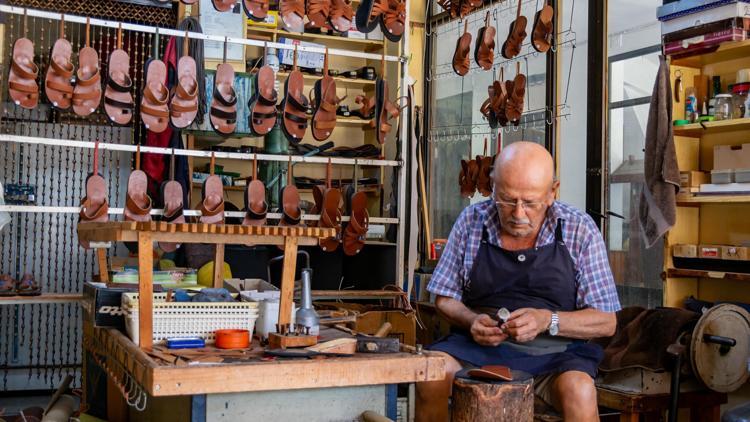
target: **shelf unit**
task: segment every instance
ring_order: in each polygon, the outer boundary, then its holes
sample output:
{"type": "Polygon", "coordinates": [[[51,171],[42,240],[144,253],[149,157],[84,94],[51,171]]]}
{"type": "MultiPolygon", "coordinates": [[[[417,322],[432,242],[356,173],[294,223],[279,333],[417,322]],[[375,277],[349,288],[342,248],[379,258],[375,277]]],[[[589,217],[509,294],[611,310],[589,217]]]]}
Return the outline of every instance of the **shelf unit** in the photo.
{"type": "MultiPolygon", "coordinates": [[[[749,274],[676,268],[672,258],[672,247],[677,244],[739,244],[750,239],[750,219],[746,218],[750,211],[750,195],[740,194],[719,195],[679,194],[677,198],[677,222],[665,237],[664,264],[664,305],[681,307],[688,296],[707,301],[735,301],[750,302],[750,278],[749,274]]],[[[709,171],[713,169],[713,148],[717,145],[739,145],[747,142],[747,132],[750,127],[750,118],[697,123],[674,127],[675,144],[680,171],[698,170],[709,171]]],[[[694,85],[694,76],[720,76],[722,83],[722,92],[728,92],[727,85],[734,83],[737,69],[750,67],[750,40],[722,44],[713,52],[697,56],[670,60],[670,78],[673,85],[678,71],[686,88],[694,85]]],[[[684,102],[673,104],[673,116],[675,120],[684,118],[684,102]]]]}

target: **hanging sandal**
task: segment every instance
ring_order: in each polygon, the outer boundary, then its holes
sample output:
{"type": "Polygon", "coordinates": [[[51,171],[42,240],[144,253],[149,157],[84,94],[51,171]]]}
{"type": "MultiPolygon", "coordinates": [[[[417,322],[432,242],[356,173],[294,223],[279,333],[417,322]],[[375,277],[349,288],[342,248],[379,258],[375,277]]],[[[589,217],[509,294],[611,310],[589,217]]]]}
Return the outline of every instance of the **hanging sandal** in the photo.
{"type": "Polygon", "coordinates": [[[399,42],[403,35],[405,26],[406,4],[404,0],[380,0],[386,7],[380,15],[380,26],[384,36],[392,42],[399,42]]]}
{"type": "Polygon", "coordinates": [[[233,85],[234,83],[234,70],[231,65],[226,63],[226,57],[227,43],[225,37],[224,48],[224,59],[222,64],[218,65],[214,80],[214,87],[210,110],[210,123],[215,132],[223,136],[228,136],[235,132],[236,126],[237,106],[236,108],[237,98],[233,85]]]}
{"type": "Polygon", "coordinates": [[[470,32],[468,32],[468,19],[465,21],[464,32],[459,38],[456,43],[456,47],[452,61],[453,71],[460,76],[464,76],[468,73],[470,66],[469,54],[471,47],[471,42],[472,36],[470,32]]]}
{"type": "Polygon", "coordinates": [[[516,19],[510,24],[510,29],[506,40],[503,45],[501,52],[502,56],[507,59],[511,59],[518,55],[520,52],[522,44],[527,35],[526,31],[527,21],[526,17],[521,15],[522,0],[518,0],[518,3],[516,19]]]}
{"type": "Polygon", "coordinates": [[[344,253],[349,256],[353,256],[359,253],[364,246],[369,225],[369,215],[367,209],[367,197],[365,192],[360,191],[355,193],[351,196],[349,201],[350,209],[350,220],[345,229],[343,237],[344,253]]]}
{"type": "Polygon", "coordinates": [[[41,287],[35,280],[33,275],[29,274],[24,274],[21,279],[17,282],[16,287],[16,293],[21,296],[36,296],[41,295],[41,287]]]}
{"type": "Polygon", "coordinates": [[[553,20],[554,16],[554,10],[552,6],[546,3],[535,15],[532,33],[532,45],[535,50],[541,53],[546,53],[551,47],[552,37],[554,30],[553,20]]]}
{"type": "Polygon", "coordinates": [[[306,0],[306,14],[308,18],[308,22],[304,27],[311,29],[316,29],[325,27],[328,22],[329,18],[331,4],[331,0],[306,0]]]}
{"type": "Polygon", "coordinates": [[[7,274],[2,274],[4,275],[0,275],[0,297],[15,296],[16,294],[16,282],[11,276],[7,274]]]}
{"type": "Polygon", "coordinates": [[[331,0],[331,8],[329,16],[329,22],[334,31],[341,33],[345,33],[351,29],[354,12],[351,4],[351,0],[331,0]]]}
{"type": "Polygon", "coordinates": [[[156,133],[160,133],[167,129],[169,121],[170,114],[168,106],[169,96],[169,91],[165,84],[167,77],[167,69],[164,62],[155,58],[158,54],[159,37],[157,29],[152,48],[151,59],[147,62],[145,80],[140,108],[141,119],[146,129],[156,133]]]}
{"type": "Polygon", "coordinates": [[[470,160],[461,160],[461,171],[459,175],[459,179],[460,193],[462,197],[469,198],[473,197],[476,190],[477,179],[479,171],[479,167],[476,160],[468,159],[470,160]]]}
{"type": "Polygon", "coordinates": [[[212,153],[210,164],[210,174],[203,183],[201,191],[202,199],[200,206],[201,215],[200,222],[207,224],[224,224],[224,213],[225,207],[223,185],[221,178],[214,174],[215,162],[214,154],[212,153]]]}
{"type": "MultiPolygon", "coordinates": [[[[161,219],[162,222],[177,224],[187,222],[184,215],[183,192],[183,188],[180,182],[174,180],[174,171],[175,165],[174,150],[173,148],[170,160],[170,175],[169,180],[162,183],[160,188],[163,205],[163,215],[161,219]]],[[[181,245],[171,242],[159,242],[159,246],[165,253],[173,252],[181,245]]]]}
{"type": "Polygon", "coordinates": [[[324,60],[324,76],[315,82],[314,89],[315,95],[314,108],[314,112],[312,120],[312,135],[318,141],[324,141],[329,138],[336,126],[336,113],[337,107],[346,97],[341,98],[337,97],[335,80],[328,74],[328,54],[326,49],[324,60]]]}
{"type": "MultiPolygon", "coordinates": [[[[292,173],[293,168],[291,158],[290,156],[287,171],[287,184],[282,188],[280,201],[281,205],[281,210],[282,216],[279,222],[279,226],[299,226],[302,218],[302,211],[300,207],[300,196],[297,187],[293,184],[294,180],[292,173]]],[[[279,245],[282,250],[284,245],[279,245]]]]}
{"type": "Polygon", "coordinates": [[[178,129],[182,129],[187,127],[193,122],[196,117],[198,109],[198,83],[196,77],[197,73],[195,60],[189,54],[189,39],[186,32],[183,42],[183,55],[179,60],[177,64],[177,83],[174,89],[169,106],[170,114],[170,119],[172,126],[178,129]]]}
{"type": "Polygon", "coordinates": [[[242,0],[243,9],[245,13],[249,19],[255,22],[261,22],[265,21],[268,13],[269,7],[269,0],[242,0]]]}
{"type": "MultiPolygon", "coordinates": [[[[34,46],[32,41],[25,37],[17,39],[14,43],[8,80],[8,91],[10,97],[16,105],[26,109],[32,109],[37,106],[39,97],[39,88],[36,81],[39,71],[38,67],[34,62],[34,46]]],[[[26,26],[24,22],[24,33],[26,26]]]]}
{"type": "Polygon", "coordinates": [[[362,119],[369,120],[375,118],[375,113],[376,101],[375,97],[368,97],[364,95],[358,95],[355,99],[355,103],[361,105],[359,110],[350,111],[352,115],[357,116],[362,119]]]}
{"type": "Polygon", "coordinates": [[[517,127],[520,123],[524,107],[524,98],[526,91],[526,76],[520,73],[520,63],[517,61],[517,73],[513,81],[506,81],[506,86],[509,86],[507,103],[505,108],[508,121],[517,127]]]}
{"type": "Polygon", "coordinates": [[[305,9],[305,0],[279,0],[279,10],[281,17],[281,21],[285,30],[293,32],[303,33],[305,27],[304,23],[305,9]]]}
{"type": "Polygon", "coordinates": [[[496,32],[495,28],[490,25],[490,11],[487,11],[485,19],[485,26],[480,29],[477,35],[475,50],[475,61],[483,70],[490,70],[492,67],[494,59],[495,38],[496,32]]]}
{"type": "Polygon", "coordinates": [[[125,221],[143,222],[147,222],[151,221],[151,217],[150,213],[152,206],[152,202],[147,192],[148,188],[148,177],[144,171],[140,170],[140,145],[138,145],[136,152],[136,161],[135,170],[132,171],[128,179],[126,198],[126,205],[124,211],[124,217],[125,221]]]}
{"type": "Polygon", "coordinates": [[[58,109],[65,110],[69,108],[71,104],[74,89],[71,81],[74,71],[74,66],[71,61],[72,51],[72,47],[69,41],[65,39],[64,26],[64,19],[61,19],[60,28],[60,37],[54,44],[50,56],[50,66],[48,67],[45,79],[45,94],[52,105],[58,109]]]}
{"type": "Polygon", "coordinates": [[[134,107],[134,102],[132,94],[132,81],[129,75],[129,66],[130,60],[128,54],[122,48],[122,29],[120,24],[117,35],[117,48],[110,54],[108,68],[108,76],[104,93],[104,109],[109,119],[114,123],[120,125],[128,125],[132,119],[134,107]]]}
{"type": "Polygon", "coordinates": [[[236,0],[212,0],[212,4],[215,10],[219,12],[226,12],[232,10],[236,2],[236,0]]]}
{"type": "Polygon", "coordinates": [[[484,140],[484,150],[483,155],[477,155],[476,158],[477,167],[476,188],[477,190],[482,196],[487,197],[491,195],[492,191],[492,179],[490,175],[494,161],[494,157],[490,156],[487,156],[487,152],[488,142],[486,137],[484,140]]]}
{"type": "Polygon", "coordinates": [[[291,144],[298,144],[302,139],[306,131],[308,125],[307,110],[309,106],[309,100],[303,95],[304,83],[304,79],[302,74],[297,67],[297,50],[295,47],[293,69],[289,74],[285,82],[284,89],[284,98],[281,105],[282,115],[282,130],[291,144]]]}
{"type": "MultiPolygon", "coordinates": [[[[398,118],[402,109],[408,107],[408,104],[399,107],[387,99],[388,91],[387,81],[379,78],[376,83],[376,99],[377,103],[376,108],[376,116],[374,121],[376,132],[376,138],[381,145],[385,143],[386,137],[393,127],[388,121],[393,118],[398,118]]],[[[402,99],[407,97],[402,97],[398,99],[402,99]]]]}
{"type": "MultiPolygon", "coordinates": [[[[95,141],[93,171],[88,176],[85,183],[85,189],[86,195],[81,201],[81,208],[79,212],[79,222],[108,222],[108,216],[107,185],[105,179],[98,173],[98,151],[99,141],[95,141]]],[[[79,239],[79,243],[84,249],[89,249],[89,241],[84,241],[79,239]]]]}
{"type": "Polygon", "coordinates": [[[264,183],[258,179],[257,172],[257,156],[254,155],[252,180],[247,185],[245,189],[244,200],[246,214],[241,225],[250,226],[257,226],[266,225],[266,219],[268,208],[268,204],[266,201],[266,191],[264,183]]]}
{"type": "Polygon", "coordinates": [[[96,111],[100,103],[102,93],[98,51],[90,47],[90,19],[87,17],[85,47],[79,51],[79,64],[77,74],[77,79],[73,94],[73,109],[75,113],[80,116],[87,116],[96,111]]]}
{"type": "Polygon", "coordinates": [[[316,200],[320,217],[317,226],[324,228],[333,228],[337,231],[335,236],[319,240],[319,244],[323,251],[328,252],[332,252],[336,250],[341,242],[340,238],[342,217],[340,209],[340,205],[342,197],[340,189],[331,187],[331,176],[332,166],[330,158],[326,170],[327,170],[325,190],[318,185],[313,188],[314,193],[318,192],[316,200]]]}
{"type": "Polygon", "coordinates": [[[364,33],[370,33],[378,26],[379,18],[385,8],[379,5],[381,2],[386,0],[362,0],[359,5],[355,14],[355,24],[358,31],[364,33]]]}
{"type": "Polygon", "coordinates": [[[261,136],[270,132],[276,124],[277,116],[276,104],[278,99],[278,94],[274,87],[275,85],[275,74],[272,68],[267,65],[263,65],[255,76],[254,93],[248,104],[250,112],[250,120],[249,125],[251,132],[257,136],[261,136]]]}

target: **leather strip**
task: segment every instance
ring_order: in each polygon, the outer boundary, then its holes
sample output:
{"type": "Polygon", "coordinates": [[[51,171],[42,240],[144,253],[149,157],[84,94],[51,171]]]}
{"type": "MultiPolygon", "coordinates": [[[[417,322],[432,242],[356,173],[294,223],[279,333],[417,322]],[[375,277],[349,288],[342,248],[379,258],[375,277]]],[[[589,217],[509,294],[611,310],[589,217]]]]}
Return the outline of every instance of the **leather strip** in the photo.
{"type": "Polygon", "coordinates": [[[56,91],[62,92],[64,98],[69,96],[74,90],[73,86],[68,84],[62,84],[55,81],[50,81],[46,83],[46,87],[50,88],[56,91]]]}
{"type": "Polygon", "coordinates": [[[104,103],[112,106],[118,108],[124,109],[123,112],[127,111],[131,111],[135,108],[133,103],[127,103],[116,100],[106,96],[104,98],[104,103]]]}
{"type": "Polygon", "coordinates": [[[215,86],[213,93],[213,99],[214,99],[221,104],[227,107],[230,107],[235,105],[237,101],[237,97],[236,97],[234,89],[230,86],[231,94],[230,92],[231,98],[230,100],[226,100],[219,90],[215,86]]]}
{"type": "Polygon", "coordinates": [[[133,199],[129,193],[126,196],[126,206],[129,210],[135,214],[140,215],[146,215],[150,213],[151,207],[151,200],[148,195],[144,195],[148,202],[147,207],[143,208],[133,199]]]}
{"type": "Polygon", "coordinates": [[[20,64],[16,60],[14,56],[11,65],[12,69],[17,73],[24,79],[28,79],[35,80],[38,75],[38,68],[32,60],[28,62],[33,66],[32,71],[28,71],[20,64]]]}
{"type": "Polygon", "coordinates": [[[169,110],[165,110],[153,108],[148,105],[144,104],[142,104],[140,108],[141,112],[142,113],[153,116],[158,117],[169,117],[169,110]]]}
{"type": "Polygon", "coordinates": [[[30,94],[31,95],[38,95],[38,89],[36,84],[32,85],[23,84],[19,82],[9,81],[9,87],[10,89],[30,94]]]}
{"type": "Polygon", "coordinates": [[[66,79],[70,79],[72,77],[74,68],[73,64],[69,61],[67,62],[67,66],[64,67],[63,65],[59,63],[53,58],[50,63],[51,66],[54,71],[66,79]]]}
{"type": "Polygon", "coordinates": [[[232,112],[228,112],[218,109],[214,107],[211,107],[210,112],[210,114],[214,116],[222,119],[226,119],[228,123],[234,123],[236,119],[236,111],[232,112]]]}
{"type": "Polygon", "coordinates": [[[116,91],[124,93],[130,93],[132,86],[132,81],[130,77],[126,75],[126,81],[127,85],[123,86],[117,82],[110,76],[107,81],[107,86],[111,88],[116,91]]]}

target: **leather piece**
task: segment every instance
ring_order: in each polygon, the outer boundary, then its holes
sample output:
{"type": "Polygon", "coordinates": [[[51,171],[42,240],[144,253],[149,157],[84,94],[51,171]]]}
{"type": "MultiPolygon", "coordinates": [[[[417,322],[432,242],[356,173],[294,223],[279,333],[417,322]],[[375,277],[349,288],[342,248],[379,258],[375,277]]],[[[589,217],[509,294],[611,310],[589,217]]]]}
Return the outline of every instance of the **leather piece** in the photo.
{"type": "Polygon", "coordinates": [[[512,381],[513,379],[510,368],[500,365],[486,365],[479,368],[475,368],[467,370],[467,375],[472,378],[494,380],[512,381]]]}
{"type": "Polygon", "coordinates": [[[296,226],[300,224],[301,220],[302,212],[299,205],[300,201],[300,195],[295,185],[287,185],[282,190],[281,200],[282,208],[282,217],[279,222],[279,226],[296,226]]]}
{"type": "Polygon", "coordinates": [[[71,104],[74,89],[71,82],[74,67],[71,61],[72,49],[70,42],[62,38],[57,40],[53,46],[50,57],[50,66],[48,67],[45,79],[45,94],[54,107],[64,110],[68,109],[71,104]]]}
{"type": "MultiPolygon", "coordinates": [[[[162,201],[164,205],[164,214],[161,220],[170,223],[185,223],[185,218],[183,212],[184,207],[183,202],[183,192],[182,185],[178,182],[173,180],[162,182],[161,189],[162,201]]],[[[159,247],[165,252],[174,252],[180,245],[172,242],[159,242],[159,247]]]]}
{"type": "Polygon", "coordinates": [[[270,132],[275,125],[277,120],[276,105],[278,94],[274,87],[275,81],[275,74],[271,67],[266,65],[260,68],[256,76],[256,82],[254,85],[255,92],[249,103],[250,115],[250,122],[249,126],[252,132],[257,135],[264,135],[270,132]]]}
{"type": "Polygon", "coordinates": [[[198,83],[196,77],[197,73],[197,69],[195,61],[192,56],[181,56],[177,64],[177,84],[173,91],[170,101],[170,121],[174,127],[180,129],[185,128],[191,124],[197,116],[198,106],[198,83]]]}
{"type": "Polygon", "coordinates": [[[155,133],[160,133],[167,129],[169,121],[169,111],[168,107],[169,91],[164,84],[167,76],[167,72],[166,65],[160,60],[153,59],[148,64],[141,102],[140,111],[141,119],[145,127],[149,130],[155,133]]]}
{"type": "Polygon", "coordinates": [[[461,171],[459,175],[459,179],[460,193],[462,197],[469,198],[473,197],[476,190],[476,185],[479,172],[479,167],[476,160],[471,159],[467,160],[461,160],[461,171]]]}
{"type": "Polygon", "coordinates": [[[200,206],[201,215],[200,222],[207,224],[222,224],[224,221],[224,201],[223,186],[221,178],[216,175],[211,175],[203,182],[202,193],[202,200],[200,206]]]}
{"type": "Polygon", "coordinates": [[[532,31],[532,45],[535,50],[542,53],[546,53],[551,48],[552,38],[554,31],[554,26],[552,22],[554,15],[554,9],[549,4],[545,4],[542,9],[535,14],[534,24],[532,31]]]}
{"type": "Polygon", "coordinates": [[[359,191],[351,196],[349,203],[350,205],[350,220],[346,227],[343,237],[343,241],[344,253],[349,256],[357,255],[365,245],[366,235],[369,225],[369,215],[367,209],[367,197],[365,192],[359,191]]]}
{"type": "Polygon", "coordinates": [[[475,60],[482,70],[490,70],[492,67],[494,59],[495,38],[496,32],[494,27],[490,25],[490,13],[488,10],[485,20],[485,26],[481,28],[478,33],[475,48],[475,60]]]}
{"type": "Polygon", "coordinates": [[[304,0],[279,0],[279,9],[283,26],[286,31],[304,33],[304,27],[305,5],[304,0]]]}
{"type": "Polygon", "coordinates": [[[265,184],[261,181],[256,179],[247,184],[244,197],[246,214],[241,224],[251,226],[266,225],[266,216],[268,209],[268,205],[265,199],[266,193],[265,184]]]}
{"type": "Polygon", "coordinates": [[[214,83],[214,90],[210,110],[210,122],[212,127],[219,135],[226,136],[231,135],[236,130],[236,115],[237,111],[236,106],[237,97],[233,87],[234,79],[234,68],[229,64],[223,63],[218,66],[215,76],[214,83]]]}
{"type": "Polygon", "coordinates": [[[465,76],[468,73],[470,66],[469,54],[471,47],[472,34],[468,32],[468,21],[465,22],[465,31],[457,41],[455,50],[452,61],[452,64],[454,72],[461,76],[465,76]]]}
{"type": "Polygon", "coordinates": [[[145,172],[141,170],[133,170],[130,175],[128,181],[126,197],[126,205],[124,211],[124,217],[125,221],[129,221],[146,222],[151,221],[150,213],[152,202],[147,192],[148,186],[148,178],[145,172]]]}
{"type": "Polygon", "coordinates": [[[76,114],[80,116],[87,116],[94,112],[99,106],[101,99],[102,92],[100,71],[99,66],[99,57],[97,51],[90,47],[84,47],[79,52],[79,66],[77,72],[77,83],[74,88],[73,97],[73,109],[76,114]]]}
{"type": "Polygon", "coordinates": [[[108,65],[108,79],[104,93],[105,100],[104,105],[105,112],[111,121],[119,125],[126,125],[130,123],[133,115],[134,101],[131,93],[132,81],[129,75],[129,66],[130,60],[128,55],[123,49],[116,49],[110,55],[108,65]]]}
{"type": "Polygon", "coordinates": [[[296,144],[300,142],[304,136],[308,126],[307,113],[306,113],[309,102],[303,93],[304,85],[304,81],[302,73],[298,70],[293,70],[288,76],[284,88],[285,95],[282,104],[282,129],[287,138],[291,143],[296,144]]]}
{"type": "Polygon", "coordinates": [[[39,98],[39,88],[36,81],[39,69],[34,62],[34,46],[31,40],[27,38],[20,38],[14,43],[8,80],[8,87],[9,95],[14,103],[26,109],[32,109],[37,106],[39,98]]]}
{"type": "MultiPolygon", "coordinates": [[[[108,215],[108,203],[107,196],[108,192],[106,180],[98,174],[90,174],[87,178],[85,184],[85,196],[81,201],[81,209],[79,212],[79,222],[106,222],[109,220],[108,215]]],[[[83,241],[79,239],[79,244],[84,248],[89,248],[89,242],[83,241]]]]}

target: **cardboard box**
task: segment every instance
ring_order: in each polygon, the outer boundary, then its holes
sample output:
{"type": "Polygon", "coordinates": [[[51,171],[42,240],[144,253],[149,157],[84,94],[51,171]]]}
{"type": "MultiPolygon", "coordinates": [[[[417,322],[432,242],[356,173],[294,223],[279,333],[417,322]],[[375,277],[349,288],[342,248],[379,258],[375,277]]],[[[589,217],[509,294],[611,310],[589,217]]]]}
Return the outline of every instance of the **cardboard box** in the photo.
{"type": "Polygon", "coordinates": [[[266,17],[264,21],[260,22],[257,22],[250,19],[246,19],[248,27],[263,27],[275,29],[278,25],[279,21],[279,11],[269,10],[266,17]]]}
{"type": "Polygon", "coordinates": [[[696,245],[686,244],[677,244],[672,246],[672,256],[676,257],[691,258],[697,258],[697,249],[698,249],[696,245]]]}
{"type": "Polygon", "coordinates": [[[680,171],[680,188],[699,188],[701,184],[709,183],[709,174],[705,172],[699,171],[680,171]]]}
{"type": "Polygon", "coordinates": [[[750,255],[748,252],[749,247],[735,246],[730,245],[726,246],[722,246],[721,258],[725,260],[734,260],[747,261],[750,255]]]}
{"type": "Polygon", "coordinates": [[[94,327],[112,327],[125,331],[124,313],[121,307],[121,299],[122,293],[129,292],[137,292],[136,288],[110,288],[101,283],[96,283],[86,282],[83,287],[83,298],[82,305],[84,312],[84,319],[92,323],[94,327]]]}
{"type": "Polygon", "coordinates": [[[698,258],[713,259],[721,259],[722,251],[722,245],[698,245],[698,258]]]}
{"type": "Polygon", "coordinates": [[[718,145],[714,146],[713,169],[716,170],[741,169],[750,168],[750,143],[746,143],[741,145],[718,145]]]}

